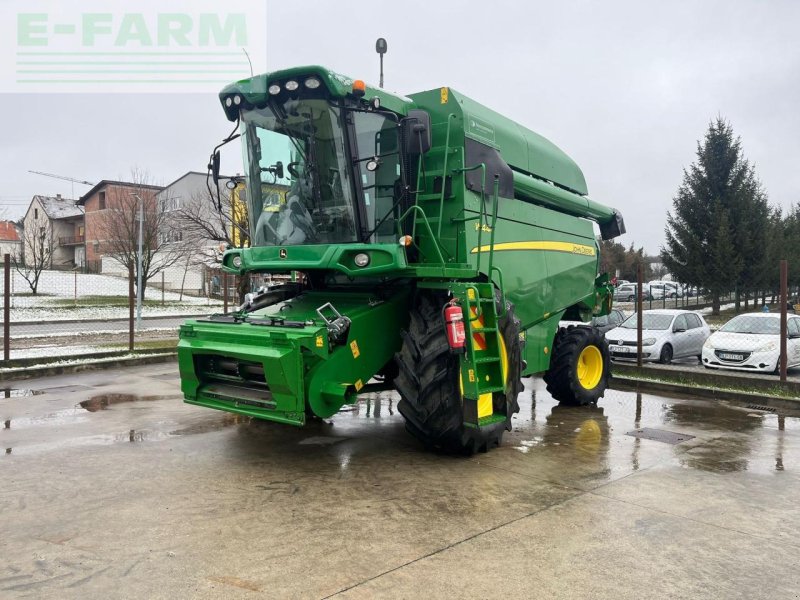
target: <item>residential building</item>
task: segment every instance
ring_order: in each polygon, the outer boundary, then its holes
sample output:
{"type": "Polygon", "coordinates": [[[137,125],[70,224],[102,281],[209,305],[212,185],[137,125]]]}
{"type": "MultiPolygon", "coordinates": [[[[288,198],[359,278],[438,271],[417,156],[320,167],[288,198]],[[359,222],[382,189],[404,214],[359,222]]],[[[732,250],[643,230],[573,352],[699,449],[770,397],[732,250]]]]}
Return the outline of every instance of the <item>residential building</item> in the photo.
{"type": "MultiPolygon", "coordinates": [[[[179,246],[186,256],[164,271],[164,284],[169,289],[181,289],[195,293],[201,293],[208,278],[208,268],[218,263],[221,255],[219,240],[211,238],[209,233],[198,227],[196,221],[204,221],[209,224],[209,229],[218,229],[222,225],[219,221],[218,212],[207,186],[207,174],[203,172],[189,171],[159,191],[156,196],[157,210],[161,213],[159,239],[162,251],[169,251],[171,246],[179,246]],[[187,214],[193,215],[192,222],[187,221],[187,214]]],[[[227,189],[221,186],[221,194],[227,194],[227,189]]]]}
{"type": "Polygon", "coordinates": [[[9,254],[13,257],[19,256],[21,249],[21,237],[15,223],[11,221],[0,221],[0,262],[5,254],[9,254]]]}
{"type": "Polygon", "coordinates": [[[78,200],[77,204],[85,209],[85,251],[88,268],[93,271],[102,271],[102,258],[110,253],[108,219],[113,217],[113,210],[130,210],[138,202],[131,199],[138,195],[144,203],[145,210],[152,210],[155,205],[155,195],[163,188],[159,186],[138,183],[108,180],[102,180],[78,200]]]}
{"type": "Polygon", "coordinates": [[[37,234],[45,236],[48,244],[52,243],[53,250],[48,268],[71,268],[84,265],[85,260],[84,247],[84,209],[73,199],[64,198],[59,194],[54,197],[37,195],[33,197],[23,220],[22,245],[23,260],[30,260],[32,236],[37,234]]]}

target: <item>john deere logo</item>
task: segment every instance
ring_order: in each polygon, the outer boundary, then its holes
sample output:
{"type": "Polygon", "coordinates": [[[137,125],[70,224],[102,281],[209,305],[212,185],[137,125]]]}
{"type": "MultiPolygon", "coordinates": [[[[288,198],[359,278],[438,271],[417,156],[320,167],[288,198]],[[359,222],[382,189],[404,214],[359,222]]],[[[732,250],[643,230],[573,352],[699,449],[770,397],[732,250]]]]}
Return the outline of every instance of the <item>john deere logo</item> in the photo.
{"type": "Polygon", "coordinates": [[[287,256],[287,252],[285,248],[281,248],[279,251],[279,256],[281,259],[285,259],[287,256]]]}

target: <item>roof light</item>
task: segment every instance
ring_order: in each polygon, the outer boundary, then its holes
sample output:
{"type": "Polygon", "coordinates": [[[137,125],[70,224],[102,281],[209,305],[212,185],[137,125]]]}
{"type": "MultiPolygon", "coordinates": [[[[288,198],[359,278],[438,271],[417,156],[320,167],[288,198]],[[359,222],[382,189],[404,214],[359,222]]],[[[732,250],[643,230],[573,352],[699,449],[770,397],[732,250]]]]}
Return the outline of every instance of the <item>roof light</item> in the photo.
{"type": "Polygon", "coordinates": [[[274,96],[279,94],[281,90],[280,86],[277,84],[271,84],[268,89],[269,93],[269,94],[274,96]]]}
{"type": "Polygon", "coordinates": [[[232,99],[229,95],[225,100],[225,106],[227,107],[231,107],[232,105],[232,99]]]}
{"type": "Polygon", "coordinates": [[[298,89],[299,85],[297,81],[293,80],[290,80],[285,83],[284,87],[289,91],[294,91],[298,89]]]}
{"type": "Polygon", "coordinates": [[[370,101],[370,103],[373,109],[376,110],[380,109],[381,105],[381,101],[379,97],[375,95],[370,101]]]}
{"type": "Polygon", "coordinates": [[[236,95],[233,99],[234,104],[238,106],[242,103],[242,98],[240,95],[236,95]]]}
{"type": "Polygon", "coordinates": [[[362,80],[354,80],[352,87],[352,94],[358,97],[363,97],[366,92],[366,83],[362,80]]]}
{"type": "Polygon", "coordinates": [[[304,84],[306,88],[311,89],[315,89],[319,88],[321,83],[319,79],[315,77],[309,77],[309,78],[305,80],[304,84]]]}

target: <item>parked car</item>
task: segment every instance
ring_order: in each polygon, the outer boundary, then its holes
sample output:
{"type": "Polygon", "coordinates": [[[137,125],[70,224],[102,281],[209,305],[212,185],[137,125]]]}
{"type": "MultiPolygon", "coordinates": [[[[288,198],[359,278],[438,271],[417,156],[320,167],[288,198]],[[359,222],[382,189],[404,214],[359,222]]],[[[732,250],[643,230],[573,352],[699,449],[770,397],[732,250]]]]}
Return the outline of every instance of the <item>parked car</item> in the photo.
{"type": "Polygon", "coordinates": [[[591,322],[592,326],[596,327],[603,334],[619,326],[623,322],[625,321],[626,317],[623,311],[619,309],[612,309],[608,315],[594,317],[591,322]]]}
{"type": "Polygon", "coordinates": [[[626,285],[631,283],[630,281],[622,279],[617,279],[615,283],[615,287],[618,287],[622,285],[626,285]]]}
{"type": "MultiPolygon", "coordinates": [[[[706,340],[702,353],[702,363],[706,368],[769,372],[776,371],[779,367],[780,341],[780,317],[778,313],[762,313],[741,314],[730,320],[706,340]]],[[[790,315],[787,320],[787,364],[791,367],[800,365],[800,316],[790,315]]]]}
{"type": "Polygon", "coordinates": [[[570,321],[559,321],[559,327],[567,327],[571,325],[575,325],[592,326],[596,328],[603,334],[612,329],[620,325],[626,318],[625,313],[619,309],[612,309],[608,315],[593,317],[590,322],[570,321]]]}
{"type": "MultiPolygon", "coordinates": [[[[658,361],[667,365],[675,358],[693,357],[701,358],[704,343],[711,333],[703,317],[691,311],[670,309],[643,310],[642,333],[642,359],[649,361],[658,361]]],[[[634,313],[620,326],[605,333],[612,358],[636,359],[638,313],[634,313]]]]}
{"type": "Polygon", "coordinates": [[[683,292],[678,285],[671,282],[650,282],[650,287],[654,297],[665,298],[677,298],[683,296],[683,292]]]}
{"type": "MultiPolygon", "coordinates": [[[[635,302],[637,295],[637,284],[625,284],[617,287],[614,292],[613,297],[614,301],[629,302],[635,302]]],[[[653,298],[650,288],[646,283],[642,288],[644,300],[652,300],[653,298]]]]}

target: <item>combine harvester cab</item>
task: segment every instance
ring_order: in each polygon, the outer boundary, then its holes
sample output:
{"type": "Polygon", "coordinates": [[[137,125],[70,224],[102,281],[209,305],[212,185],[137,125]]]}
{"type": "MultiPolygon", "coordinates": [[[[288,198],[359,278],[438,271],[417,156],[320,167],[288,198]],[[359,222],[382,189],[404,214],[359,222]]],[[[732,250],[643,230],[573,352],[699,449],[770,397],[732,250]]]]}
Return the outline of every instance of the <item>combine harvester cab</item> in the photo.
{"type": "MultiPolygon", "coordinates": [[[[299,280],[251,296],[232,313],[191,321],[182,326],[178,350],[183,393],[188,403],[301,426],[308,416],[328,417],[366,391],[396,389],[402,397],[398,407],[411,433],[430,447],[468,453],[494,446],[511,426],[523,375],[543,372],[552,396],[564,403],[593,404],[604,393],[609,373],[608,349],[601,335],[590,327],[558,328],[561,319],[586,321],[612,307],[608,277],[598,273],[599,257],[594,222],[605,240],[625,232],[619,212],[589,200],[583,175],[573,161],[547,140],[447,87],[402,98],[312,65],[259,76],[227,86],[220,95],[225,115],[239,127],[225,142],[241,137],[246,157],[246,178],[231,184],[246,189],[251,245],[226,251],[222,268],[233,274],[296,273],[299,280]]],[[[218,189],[219,154],[214,152],[210,170],[218,189]]]]}

